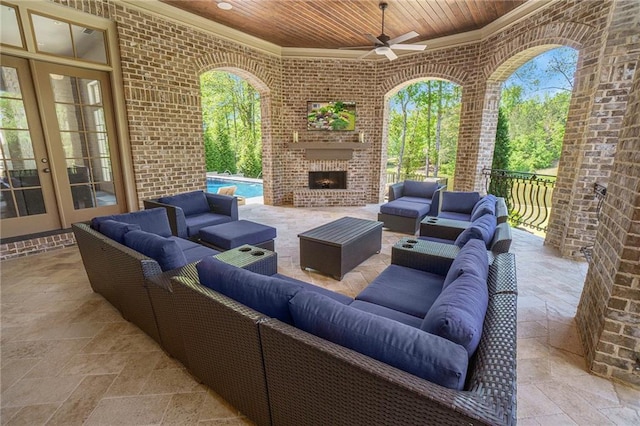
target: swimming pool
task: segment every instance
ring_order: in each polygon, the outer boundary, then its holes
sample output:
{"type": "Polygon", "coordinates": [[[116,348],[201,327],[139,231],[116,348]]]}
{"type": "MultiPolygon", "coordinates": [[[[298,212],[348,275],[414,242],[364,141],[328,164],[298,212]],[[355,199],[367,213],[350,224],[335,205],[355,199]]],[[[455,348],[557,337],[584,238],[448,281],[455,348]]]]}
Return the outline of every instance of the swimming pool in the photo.
{"type": "Polygon", "coordinates": [[[215,177],[216,178],[207,177],[207,192],[212,193],[217,193],[218,188],[228,186],[236,186],[235,195],[239,195],[246,198],[259,197],[263,196],[263,186],[261,180],[250,179],[244,180],[230,179],[215,177]]]}

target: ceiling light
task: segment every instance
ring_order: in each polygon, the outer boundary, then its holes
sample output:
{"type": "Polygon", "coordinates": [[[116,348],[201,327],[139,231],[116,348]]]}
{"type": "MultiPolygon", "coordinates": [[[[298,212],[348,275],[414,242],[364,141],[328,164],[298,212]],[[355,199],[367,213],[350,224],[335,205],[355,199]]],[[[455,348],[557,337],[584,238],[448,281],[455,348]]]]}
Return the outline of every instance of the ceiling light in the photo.
{"type": "Polygon", "coordinates": [[[223,10],[231,10],[233,6],[229,3],[224,1],[220,1],[222,2],[217,3],[218,8],[222,9],[223,10]]]}
{"type": "Polygon", "coordinates": [[[385,55],[386,53],[390,51],[390,47],[386,46],[380,46],[375,49],[376,54],[381,55],[385,55]]]}

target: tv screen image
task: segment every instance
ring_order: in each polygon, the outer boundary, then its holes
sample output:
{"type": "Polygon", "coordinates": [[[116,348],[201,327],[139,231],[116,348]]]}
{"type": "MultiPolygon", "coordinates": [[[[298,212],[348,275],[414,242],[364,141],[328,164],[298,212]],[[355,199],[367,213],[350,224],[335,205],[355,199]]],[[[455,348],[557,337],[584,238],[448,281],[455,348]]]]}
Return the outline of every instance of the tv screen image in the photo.
{"type": "Polygon", "coordinates": [[[348,131],[355,131],[356,107],[355,102],[346,102],[342,101],[328,102],[323,102],[309,101],[307,104],[307,112],[308,130],[348,131]]]}

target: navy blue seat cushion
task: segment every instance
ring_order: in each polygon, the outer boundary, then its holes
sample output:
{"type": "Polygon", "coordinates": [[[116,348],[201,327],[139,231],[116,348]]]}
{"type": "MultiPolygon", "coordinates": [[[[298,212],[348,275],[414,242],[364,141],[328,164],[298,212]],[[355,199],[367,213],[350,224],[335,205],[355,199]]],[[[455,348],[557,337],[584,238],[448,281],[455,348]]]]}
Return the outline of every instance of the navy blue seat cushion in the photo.
{"type": "Polygon", "coordinates": [[[355,300],[350,305],[351,307],[399,322],[420,329],[423,319],[379,305],[359,300],[355,300]]]}
{"type": "Polygon", "coordinates": [[[425,316],[421,328],[425,331],[442,337],[463,346],[467,350],[469,358],[473,355],[478,346],[482,333],[483,325],[488,303],[488,290],[486,281],[472,273],[464,273],[444,288],[425,316]]]}
{"type": "Polygon", "coordinates": [[[458,390],[463,389],[468,365],[467,352],[461,346],[416,328],[341,304],[320,294],[302,291],[295,296],[289,303],[295,326],[307,332],[375,359],[439,385],[458,390]]]}
{"type": "Polygon", "coordinates": [[[444,280],[442,288],[446,288],[449,284],[455,280],[464,273],[474,274],[486,281],[488,277],[488,269],[489,269],[487,252],[485,246],[481,240],[477,239],[472,239],[463,246],[454,259],[444,280]]]}
{"type": "Polygon", "coordinates": [[[215,213],[203,213],[185,217],[185,221],[187,228],[187,233],[190,238],[199,234],[200,230],[208,226],[217,225],[229,222],[232,220],[230,216],[223,215],[215,213]]]}
{"type": "Polygon", "coordinates": [[[480,199],[480,194],[477,192],[447,191],[442,193],[442,199],[441,210],[443,211],[461,213],[470,214],[476,204],[480,199]]]}
{"type": "Polygon", "coordinates": [[[208,256],[213,256],[220,253],[220,252],[211,248],[204,246],[193,241],[178,237],[173,236],[169,238],[177,242],[185,257],[188,263],[196,262],[208,256]]]}
{"type": "Polygon", "coordinates": [[[497,224],[497,219],[495,215],[487,213],[471,223],[471,225],[462,232],[455,241],[454,244],[460,247],[464,246],[470,239],[479,239],[485,242],[485,248],[488,248],[493,238],[497,224]]]}
{"type": "Polygon", "coordinates": [[[416,218],[425,216],[430,210],[430,203],[419,203],[403,201],[399,199],[391,201],[380,206],[380,212],[386,214],[405,217],[416,218]]]}
{"type": "Polygon", "coordinates": [[[482,198],[474,207],[471,213],[471,221],[474,221],[484,215],[489,213],[495,215],[495,206],[497,199],[494,195],[490,194],[482,198]]]}
{"type": "Polygon", "coordinates": [[[423,318],[442,290],[443,276],[393,264],[391,264],[381,273],[364,289],[356,296],[356,300],[361,300],[379,305],[417,317],[423,318]]]}
{"type": "Polygon", "coordinates": [[[437,217],[447,219],[466,221],[470,222],[471,215],[467,213],[461,213],[446,211],[440,211],[437,216],[437,217]]]}
{"type": "Polygon", "coordinates": [[[124,242],[126,246],[145,255],[157,261],[162,271],[166,271],[187,265],[187,261],[177,242],[170,238],[164,237],[148,232],[141,230],[128,232],[124,236],[124,242]]]}
{"type": "Polygon", "coordinates": [[[277,274],[272,276],[266,276],[227,264],[212,257],[206,257],[196,265],[200,283],[268,316],[275,318],[287,323],[292,324],[291,316],[289,311],[288,302],[294,295],[303,289],[325,295],[342,304],[352,303],[353,299],[307,283],[277,274]]]}
{"type": "Polygon", "coordinates": [[[246,244],[259,244],[276,238],[276,228],[245,220],[238,220],[204,228],[200,230],[200,238],[209,243],[227,250],[246,244]]]}
{"type": "Polygon", "coordinates": [[[409,180],[405,180],[404,182],[402,194],[404,196],[424,198],[431,199],[434,193],[438,188],[438,184],[435,182],[425,182],[409,180]]]}
{"type": "Polygon", "coordinates": [[[139,225],[142,231],[153,233],[164,237],[168,237],[172,235],[167,213],[164,208],[160,207],[151,209],[121,214],[96,217],[91,220],[91,227],[101,233],[101,225],[103,221],[110,220],[139,225]]]}
{"type": "Polygon", "coordinates": [[[202,191],[192,191],[171,196],[162,197],[157,200],[161,203],[173,205],[182,208],[185,216],[189,216],[202,213],[209,212],[210,208],[204,192],[202,191]]]}
{"type": "Polygon", "coordinates": [[[104,235],[112,239],[121,244],[124,244],[124,235],[131,231],[137,230],[141,230],[141,227],[139,225],[111,220],[103,220],[100,225],[100,232],[104,235]]]}
{"type": "Polygon", "coordinates": [[[400,197],[393,201],[402,201],[416,203],[426,204],[431,205],[432,200],[429,198],[425,198],[409,196],[404,196],[400,197]]]}

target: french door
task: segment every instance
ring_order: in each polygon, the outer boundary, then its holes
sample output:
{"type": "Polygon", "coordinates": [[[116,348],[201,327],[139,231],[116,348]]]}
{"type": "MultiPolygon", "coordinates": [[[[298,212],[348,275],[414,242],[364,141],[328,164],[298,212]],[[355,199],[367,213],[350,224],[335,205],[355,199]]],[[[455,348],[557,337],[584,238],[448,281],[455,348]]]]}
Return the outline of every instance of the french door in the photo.
{"type": "Polygon", "coordinates": [[[0,172],[2,178],[0,232],[3,238],[67,228],[73,223],[100,215],[117,213],[124,210],[124,196],[108,76],[105,72],[24,59],[2,55],[0,79],[0,121],[2,144],[0,172]]]}

